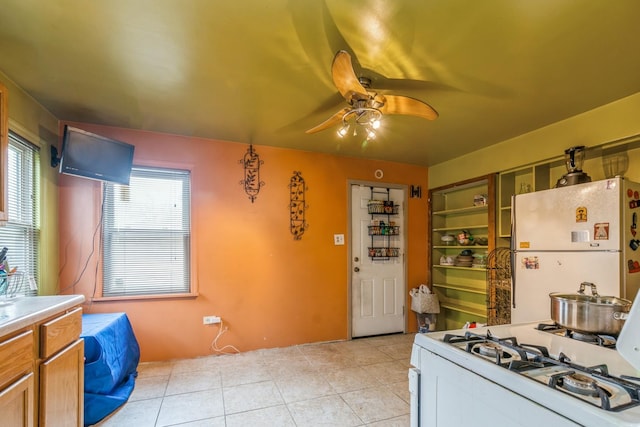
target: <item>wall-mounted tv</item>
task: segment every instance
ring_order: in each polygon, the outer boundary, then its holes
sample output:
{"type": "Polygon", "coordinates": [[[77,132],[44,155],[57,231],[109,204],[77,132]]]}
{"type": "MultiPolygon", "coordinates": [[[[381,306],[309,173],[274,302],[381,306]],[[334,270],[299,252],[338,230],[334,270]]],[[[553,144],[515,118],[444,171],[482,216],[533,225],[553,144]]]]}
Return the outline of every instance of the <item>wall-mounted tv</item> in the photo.
{"type": "Polygon", "coordinates": [[[132,166],[134,151],[133,145],[101,136],[67,125],[64,130],[63,144],[60,162],[60,173],[128,185],[132,166]]]}

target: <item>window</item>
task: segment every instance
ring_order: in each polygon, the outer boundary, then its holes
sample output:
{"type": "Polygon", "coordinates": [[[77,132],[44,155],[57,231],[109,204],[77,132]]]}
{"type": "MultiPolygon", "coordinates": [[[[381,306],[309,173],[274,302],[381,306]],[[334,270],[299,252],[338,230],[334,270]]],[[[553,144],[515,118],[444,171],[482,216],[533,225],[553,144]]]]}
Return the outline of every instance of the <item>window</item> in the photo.
{"type": "Polygon", "coordinates": [[[37,294],[37,285],[39,281],[38,264],[40,235],[39,220],[39,181],[40,161],[38,148],[14,134],[10,132],[8,151],[8,222],[0,228],[0,247],[8,247],[7,260],[11,269],[16,268],[18,273],[13,279],[19,279],[10,284],[15,292],[21,294],[33,295],[37,294]],[[13,288],[14,285],[20,289],[13,288]]]}
{"type": "Polygon", "coordinates": [[[102,225],[103,233],[103,297],[119,296],[181,294],[190,292],[190,175],[189,171],[133,167],[129,186],[105,182],[102,225]]]}

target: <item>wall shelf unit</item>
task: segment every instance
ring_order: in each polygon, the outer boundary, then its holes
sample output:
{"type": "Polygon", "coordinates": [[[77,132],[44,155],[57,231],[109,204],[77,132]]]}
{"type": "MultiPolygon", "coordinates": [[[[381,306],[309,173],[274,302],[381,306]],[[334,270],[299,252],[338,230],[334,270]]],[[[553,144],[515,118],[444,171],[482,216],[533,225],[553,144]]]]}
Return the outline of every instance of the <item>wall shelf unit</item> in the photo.
{"type": "Polygon", "coordinates": [[[550,189],[555,185],[558,173],[562,174],[562,169],[564,164],[562,159],[554,159],[546,162],[523,167],[502,172],[498,176],[498,237],[507,239],[511,237],[511,196],[518,194],[550,189]]]}
{"type": "Polygon", "coordinates": [[[442,309],[437,323],[439,329],[459,329],[467,322],[475,321],[483,323],[487,321],[486,281],[486,269],[483,264],[472,264],[461,262],[462,258],[457,258],[463,251],[468,250],[481,259],[495,247],[496,237],[496,173],[429,190],[430,242],[429,260],[430,270],[430,284],[439,297],[442,309]],[[472,237],[467,241],[459,242],[458,235],[464,234],[472,237]],[[453,236],[453,241],[449,240],[442,239],[443,236],[453,236]]]}
{"type": "Polygon", "coordinates": [[[479,288],[464,285],[448,284],[443,284],[433,283],[434,288],[448,289],[478,294],[485,295],[486,290],[479,288]]]}
{"type": "Polygon", "coordinates": [[[371,239],[371,244],[368,249],[368,255],[373,260],[389,260],[387,259],[398,257],[400,252],[398,247],[394,247],[395,240],[400,234],[400,228],[395,223],[393,219],[399,212],[399,205],[396,205],[394,201],[390,199],[390,190],[382,191],[371,187],[371,197],[367,205],[368,212],[371,217],[371,223],[368,227],[368,234],[371,239]]]}
{"type": "Polygon", "coordinates": [[[441,303],[441,308],[458,313],[469,316],[474,319],[479,319],[478,321],[485,324],[486,316],[486,307],[483,305],[462,305],[449,302],[445,301],[441,303]]]}

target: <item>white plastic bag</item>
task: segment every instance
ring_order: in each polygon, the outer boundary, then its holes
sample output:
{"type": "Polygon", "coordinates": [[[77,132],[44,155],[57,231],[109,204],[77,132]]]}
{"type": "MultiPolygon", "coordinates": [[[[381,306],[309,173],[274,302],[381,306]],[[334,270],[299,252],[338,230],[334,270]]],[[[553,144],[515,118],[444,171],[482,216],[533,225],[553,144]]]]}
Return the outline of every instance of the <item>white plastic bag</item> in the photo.
{"type": "Polygon", "coordinates": [[[411,289],[410,294],[412,299],[411,306],[412,311],[419,313],[440,313],[440,307],[438,298],[436,294],[432,293],[426,285],[423,284],[416,288],[411,289]]]}

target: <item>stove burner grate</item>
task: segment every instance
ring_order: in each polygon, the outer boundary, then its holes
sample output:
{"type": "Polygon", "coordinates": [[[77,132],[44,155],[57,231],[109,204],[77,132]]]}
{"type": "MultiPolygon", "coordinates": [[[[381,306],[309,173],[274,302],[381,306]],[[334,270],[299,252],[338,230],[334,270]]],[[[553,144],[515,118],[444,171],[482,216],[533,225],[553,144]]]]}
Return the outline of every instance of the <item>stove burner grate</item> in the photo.
{"type": "Polygon", "coordinates": [[[443,341],[472,354],[536,381],[541,382],[551,388],[572,396],[604,410],[617,412],[640,405],[640,378],[609,375],[608,365],[602,364],[589,367],[576,364],[562,352],[555,356],[551,356],[547,347],[529,344],[520,344],[515,337],[502,338],[493,336],[488,329],[485,335],[469,331],[462,334],[445,334],[443,341]]]}
{"type": "Polygon", "coordinates": [[[608,411],[620,411],[640,404],[640,386],[624,378],[610,375],[606,364],[589,367],[574,364],[565,354],[560,353],[557,359],[549,358],[540,358],[543,363],[569,369],[551,376],[547,385],[552,388],[582,396],[593,397],[599,403],[589,400],[587,402],[608,411]],[[612,406],[611,399],[613,395],[612,389],[627,396],[628,402],[612,406]]]}
{"type": "Polygon", "coordinates": [[[597,382],[590,377],[580,374],[574,373],[562,377],[562,387],[572,392],[583,395],[597,397],[602,389],[610,397],[610,393],[598,386],[597,382]]]}
{"type": "Polygon", "coordinates": [[[535,329],[563,336],[580,341],[594,344],[602,347],[611,348],[615,348],[616,342],[616,337],[603,334],[587,333],[566,328],[556,323],[549,324],[547,323],[539,323],[535,329]]]}
{"type": "Polygon", "coordinates": [[[600,403],[598,406],[605,410],[612,410],[610,399],[611,395],[605,388],[599,385],[597,381],[590,377],[573,371],[560,373],[552,376],[551,377],[548,384],[550,387],[568,391],[579,395],[586,396],[595,397],[599,399],[600,403]]]}
{"type": "Polygon", "coordinates": [[[524,344],[519,344],[515,337],[499,338],[492,335],[489,330],[485,335],[483,335],[471,332],[467,332],[463,335],[447,334],[442,338],[444,342],[454,345],[465,344],[464,349],[466,352],[481,356],[499,365],[509,365],[517,360],[526,361],[530,361],[539,356],[548,357],[549,355],[546,348],[540,346],[524,344]]]}
{"type": "Polygon", "coordinates": [[[502,348],[498,345],[494,343],[488,342],[490,343],[482,343],[477,346],[476,347],[477,352],[482,355],[487,356],[494,357],[499,354],[505,354],[502,348]]]}

